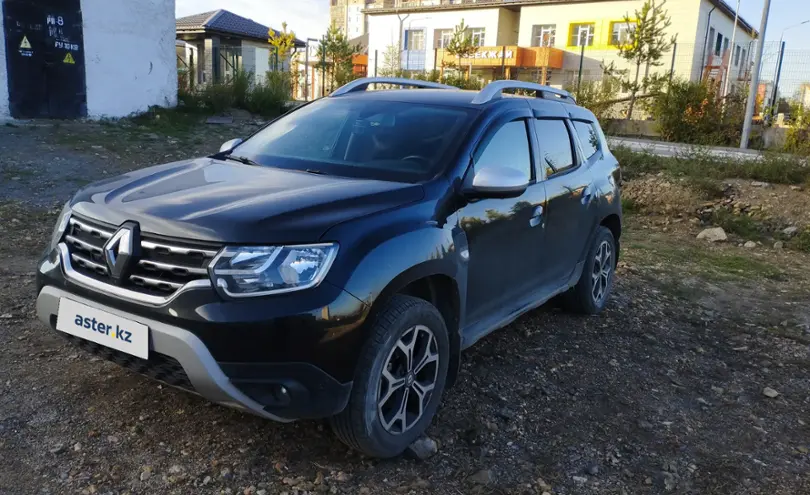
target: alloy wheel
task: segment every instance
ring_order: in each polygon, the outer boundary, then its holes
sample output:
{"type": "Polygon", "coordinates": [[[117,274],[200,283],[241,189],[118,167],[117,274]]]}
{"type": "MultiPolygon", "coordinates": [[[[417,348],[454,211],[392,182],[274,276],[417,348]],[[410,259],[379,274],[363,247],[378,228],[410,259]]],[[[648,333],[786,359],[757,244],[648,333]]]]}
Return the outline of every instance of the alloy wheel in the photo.
{"type": "Polygon", "coordinates": [[[593,264],[592,279],[592,295],[594,303],[600,305],[606,296],[609,288],[613,271],[613,263],[612,246],[609,241],[605,240],[600,243],[595,256],[593,264]]]}
{"type": "Polygon", "coordinates": [[[432,331],[427,326],[417,325],[404,332],[387,357],[382,373],[378,394],[378,414],[383,427],[388,432],[395,435],[403,434],[412,428],[422,417],[429,403],[438,378],[439,366],[438,343],[432,331]]]}

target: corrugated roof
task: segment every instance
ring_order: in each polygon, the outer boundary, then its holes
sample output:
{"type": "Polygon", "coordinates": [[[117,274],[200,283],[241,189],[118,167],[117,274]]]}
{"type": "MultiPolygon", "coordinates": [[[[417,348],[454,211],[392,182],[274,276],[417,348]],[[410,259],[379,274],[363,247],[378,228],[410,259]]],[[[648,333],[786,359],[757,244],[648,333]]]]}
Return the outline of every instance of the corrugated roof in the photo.
{"type": "MultiPolygon", "coordinates": [[[[179,18],[176,21],[177,32],[194,31],[215,31],[247,38],[266,40],[268,37],[269,27],[223,9],[207,12],[179,18]]],[[[296,45],[304,46],[304,42],[296,39],[296,45]]],[[[275,28],[274,32],[279,33],[275,28]]]]}

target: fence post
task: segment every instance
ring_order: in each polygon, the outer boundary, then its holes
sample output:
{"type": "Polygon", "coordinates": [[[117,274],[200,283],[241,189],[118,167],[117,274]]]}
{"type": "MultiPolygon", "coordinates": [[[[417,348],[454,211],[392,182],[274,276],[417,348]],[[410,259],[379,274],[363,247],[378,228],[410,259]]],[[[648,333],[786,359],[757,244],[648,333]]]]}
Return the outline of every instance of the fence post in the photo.
{"type": "Polygon", "coordinates": [[[578,74],[577,89],[577,94],[579,94],[581,83],[582,78],[583,68],[585,49],[585,44],[580,38],[580,41],[582,44],[580,61],[578,74]]]}
{"type": "Polygon", "coordinates": [[[506,79],[506,73],[505,60],[506,48],[504,45],[502,48],[502,67],[501,65],[502,72],[501,77],[502,75],[502,79],[506,79]]]}
{"type": "Polygon", "coordinates": [[[783,59],[786,45],[786,42],[782,41],[780,48],[780,53],[778,58],[778,62],[776,76],[774,84],[773,96],[771,105],[772,109],[771,111],[773,115],[776,115],[778,112],[777,104],[778,106],[778,94],[780,82],[783,63],[783,59]]]}
{"type": "Polygon", "coordinates": [[[378,50],[375,50],[374,65],[374,77],[377,77],[378,75],[378,50]]]}
{"type": "Polygon", "coordinates": [[[677,47],[677,43],[673,43],[673,51],[671,63],[671,67],[669,77],[669,85],[671,86],[672,81],[674,74],[674,69],[676,57],[677,47]]]}

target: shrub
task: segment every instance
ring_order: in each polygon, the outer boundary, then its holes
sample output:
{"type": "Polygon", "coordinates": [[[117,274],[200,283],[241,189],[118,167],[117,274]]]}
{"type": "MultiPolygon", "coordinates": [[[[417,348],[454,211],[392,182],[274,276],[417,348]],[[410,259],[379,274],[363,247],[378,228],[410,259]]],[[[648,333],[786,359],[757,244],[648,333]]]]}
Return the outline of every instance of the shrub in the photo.
{"type": "Polygon", "coordinates": [[[265,81],[260,84],[256,85],[250,93],[245,108],[252,113],[258,114],[264,117],[273,117],[283,113],[285,104],[292,98],[292,78],[290,73],[281,71],[271,71],[267,73],[265,81]]]}
{"type": "Polygon", "coordinates": [[[707,82],[694,82],[674,80],[669,87],[668,92],[656,97],[650,104],[650,110],[657,124],[662,137],[668,141],[696,144],[717,145],[732,145],[739,142],[744,115],[745,98],[741,91],[730,93],[724,100],[718,86],[707,82]]]}
{"type": "Polygon", "coordinates": [[[810,112],[800,105],[795,105],[790,109],[791,120],[791,124],[786,133],[786,140],[784,148],[787,152],[804,156],[810,156],[810,112]]]}
{"type": "Polygon", "coordinates": [[[238,108],[247,108],[255,77],[253,73],[240,70],[235,74],[230,82],[233,96],[233,105],[238,108]]]}

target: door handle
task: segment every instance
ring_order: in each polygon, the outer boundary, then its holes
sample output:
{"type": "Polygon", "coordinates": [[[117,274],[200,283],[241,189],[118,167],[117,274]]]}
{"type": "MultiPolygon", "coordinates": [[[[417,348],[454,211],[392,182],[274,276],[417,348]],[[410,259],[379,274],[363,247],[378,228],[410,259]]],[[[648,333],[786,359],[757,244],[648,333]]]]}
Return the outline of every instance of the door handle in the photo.
{"type": "Polygon", "coordinates": [[[542,216],[544,212],[544,207],[541,205],[534,209],[533,215],[530,220],[530,227],[536,227],[542,223],[542,216]]]}

